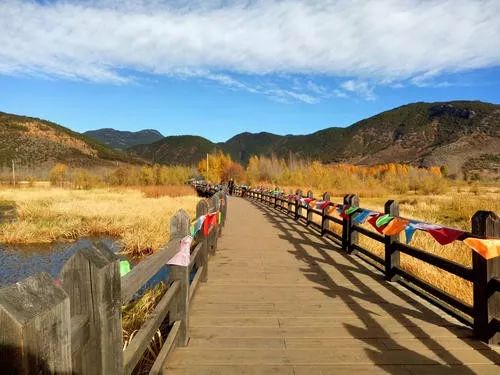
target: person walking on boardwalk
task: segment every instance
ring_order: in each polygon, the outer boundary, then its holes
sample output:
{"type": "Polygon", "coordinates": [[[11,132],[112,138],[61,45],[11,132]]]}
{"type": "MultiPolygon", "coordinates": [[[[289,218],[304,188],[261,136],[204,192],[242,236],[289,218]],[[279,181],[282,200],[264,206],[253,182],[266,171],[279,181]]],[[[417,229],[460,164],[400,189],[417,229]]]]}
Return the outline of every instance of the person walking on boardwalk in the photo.
{"type": "Polygon", "coordinates": [[[229,193],[231,196],[233,193],[234,186],[234,182],[232,178],[231,178],[228,183],[228,187],[229,193]]]}

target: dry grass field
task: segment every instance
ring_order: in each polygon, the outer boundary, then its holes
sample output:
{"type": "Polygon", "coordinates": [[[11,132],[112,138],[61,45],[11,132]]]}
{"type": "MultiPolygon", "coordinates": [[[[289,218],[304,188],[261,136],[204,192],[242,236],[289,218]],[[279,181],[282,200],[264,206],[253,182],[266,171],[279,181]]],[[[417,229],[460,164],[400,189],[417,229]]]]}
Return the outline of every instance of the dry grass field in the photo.
{"type": "MultiPolygon", "coordinates": [[[[10,244],[45,243],[76,239],[83,236],[93,236],[106,235],[118,238],[122,242],[123,252],[133,257],[139,257],[155,251],[169,240],[169,219],[180,208],[186,209],[190,217],[194,217],[196,204],[199,199],[192,190],[183,190],[191,195],[170,197],[166,193],[146,191],[142,192],[136,189],[122,188],[82,190],[74,190],[55,188],[36,188],[16,189],[0,189],[0,202],[10,202],[15,205],[18,219],[8,222],[0,223],[0,242],[10,244]]],[[[178,194],[180,189],[173,189],[178,194]]]]}

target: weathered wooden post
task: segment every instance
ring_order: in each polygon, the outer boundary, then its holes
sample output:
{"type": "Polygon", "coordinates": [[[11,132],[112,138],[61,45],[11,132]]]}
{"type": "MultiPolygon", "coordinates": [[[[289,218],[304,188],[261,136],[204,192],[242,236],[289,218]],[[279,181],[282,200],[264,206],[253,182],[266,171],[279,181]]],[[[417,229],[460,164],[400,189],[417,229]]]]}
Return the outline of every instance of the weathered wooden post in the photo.
{"type": "MultiPolygon", "coordinates": [[[[348,234],[349,230],[348,225],[348,220],[342,218],[342,250],[346,251],[347,253],[348,249],[348,234]]],[[[351,194],[349,194],[344,196],[343,201],[343,205],[345,206],[349,205],[351,194]]]]}
{"type": "Polygon", "coordinates": [[[302,198],[302,191],[299,189],[297,189],[295,195],[295,209],[294,216],[295,220],[298,220],[301,213],[302,212],[300,198],[302,198]]]}
{"type": "MultiPolygon", "coordinates": [[[[322,217],[321,230],[321,234],[323,237],[326,233],[326,232],[330,227],[330,220],[326,217],[327,213],[327,208],[329,207],[324,207],[322,210],[322,217]]],[[[323,202],[324,201],[330,201],[330,194],[329,192],[325,192],[322,197],[323,202]]]]}
{"type": "Polygon", "coordinates": [[[228,199],[228,195],[226,191],[225,191],[221,194],[222,200],[223,198],[222,215],[222,225],[225,226],[226,221],[227,217],[228,199]]]}
{"type": "MultiPolygon", "coordinates": [[[[200,258],[203,265],[203,270],[200,276],[201,282],[206,282],[208,279],[208,267],[209,251],[208,236],[203,236],[203,230],[200,230],[196,235],[197,240],[202,243],[202,247],[200,251],[200,258]]],[[[208,213],[208,205],[206,200],[204,198],[198,202],[196,210],[196,214],[197,218],[198,218],[208,213]]]]}
{"type": "MultiPolygon", "coordinates": [[[[399,278],[396,274],[396,270],[400,265],[400,252],[396,250],[394,244],[400,241],[400,234],[393,236],[384,236],[385,256],[384,264],[385,266],[385,279],[388,281],[395,281],[399,278]]],[[[399,215],[399,205],[397,201],[392,200],[388,200],[384,206],[384,213],[395,217],[399,215]]]]}
{"type": "MultiPolygon", "coordinates": [[[[189,275],[189,267],[179,266],[170,266],[171,276],[170,275],[172,281],[179,281],[180,286],[178,294],[174,300],[170,314],[170,322],[181,321],[181,325],[179,329],[178,340],[178,346],[186,346],[189,339],[189,288],[190,284],[189,275]]],[[[181,209],[171,218],[170,228],[171,240],[180,240],[189,234],[189,228],[190,222],[187,213],[181,209]]]]}
{"type": "MultiPolygon", "coordinates": [[[[473,312],[474,310],[473,324],[474,334],[480,339],[490,344],[500,344],[500,334],[496,325],[500,318],[500,293],[497,289],[500,282],[500,257],[496,257],[491,259],[485,259],[478,252],[472,251],[472,258],[474,278],[473,289],[473,312]]],[[[488,211],[477,211],[471,219],[472,229],[472,233],[481,237],[500,237],[500,219],[494,212],[488,211]]]]}
{"type": "Polygon", "coordinates": [[[53,281],[47,273],[42,273],[1,289],[0,290],[0,372],[7,374],[69,374],[73,373],[71,358],[71,333],[70,302],[67,295],[62,288],[55,286],[53,281]]]}
{"type": "Polygon", "coordinates": [[[60,273],[61,285],[70,298],[72,324],[77,323],[81,325],[77,340],[72,348],[73,356],[73,372],[82,374],[113,373],[119,374],[123,372],[122,350],[123,346],[122,337],[121,310],[121,280],[119,268],[119,259],[104,243],[99,243],[94,246],[90,246],[79,250],[66,262],[60,273]]]}
{"type": "MultiPolygon", "coordinates": [[[[212,198],[215,209],[215,212],[221,213],[222,211],[222,205],[221,196],[218,192],[217,194],[214,194],[212,198]]],[[[219,237],[222,235],[222,225],[217,224],[216,233],[217,231],[216,236],[219,237]]],[[[219,223],[219,217],[217,217],[217,223],[219,223]]]]}
{"type": "MultiPolygon", "coordinates": [[[[313,214],[309,204],[307,205],[306,214],[306,225],[308,225],[310,224],[312,220],[312,216],[313,214]]],[[[313,193],[310,189],[307,193],[307,197],[311,199],[313,199],[313,193]]]]}
{"type": "MultiPolygon", "coordinates": [[[[216,226],[211,228],[209,235],[210,254],[214,255],[216,254],[217,244],[218,235],[220,228],[217,224],[216,226]]],[[[219,208],[219,204],[218,197],[214,196],[210,199],[210,207],[212,208],[211,212],[217,212],[219,208]]]]}
{"type": "MultiPolygon", "coordinates": [[[[347,223],[347,252],[350,254],[355,252],[354,245],[358,245],[358,232],[353,230],[354,225],[353,220],[353,215],[349,215],[347,223]]],[[[359,207],[359,196],[355,194],[349,196],[348,203],[350,207],[359,207]]]]}

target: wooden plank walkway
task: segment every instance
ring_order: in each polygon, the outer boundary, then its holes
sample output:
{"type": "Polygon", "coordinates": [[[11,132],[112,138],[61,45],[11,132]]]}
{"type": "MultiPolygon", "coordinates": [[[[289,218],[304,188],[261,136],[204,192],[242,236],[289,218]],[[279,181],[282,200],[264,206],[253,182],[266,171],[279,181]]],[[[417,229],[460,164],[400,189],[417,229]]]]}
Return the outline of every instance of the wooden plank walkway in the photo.
{"type": "Polygon", "coordinates": [[[216,256],[211,258],[209,265],[209,282],[200,286],[190,310],[190,341],[188,347],[175,349],[167,361],[166,373],[179,375],[196,374],[286,374],[307,375],[356,373],[371,374],[499,374],[500,351],[471,338],[471,331],[427,304],[419,301],[403,288],[383,280],[382,276],[359,261],[338,251],[332,243],[318,236],[312,229],[299,225],[290,218],[270,208],[238,198],[230,198],[228,220],[216,256]]]}

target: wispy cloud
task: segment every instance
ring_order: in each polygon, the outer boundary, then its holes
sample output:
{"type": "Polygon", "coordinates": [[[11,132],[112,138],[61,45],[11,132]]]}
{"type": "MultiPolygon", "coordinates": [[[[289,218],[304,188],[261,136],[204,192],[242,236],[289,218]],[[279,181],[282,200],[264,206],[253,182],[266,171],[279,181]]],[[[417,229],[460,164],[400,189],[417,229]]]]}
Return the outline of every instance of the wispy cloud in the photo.
{"type": "Polygon", "coordinates": [[[55,0],[41,4],[33,1],[1,0],[0,5],[0,74],[40,74],[72,79],[125,83],[134,79],[122,71],[141,72],[174,76],[204,75],[208,79],[236,89],[306,102],[314,102],[326,96],[359,95],[367,99],[374,99],[373,86],[379,82],[409,82],[415,85],[427,84],[426,76],[433,72],[448,73],[500,65],[500,0],[380,0],[376,1],[348,0],[263,0],[259,1],[221,0],[194,1],[128,0],[85,0],[81,1],[55,0]],[[271,74],[288,74],[323,75],[348,79],[341,87],[331,91],[312,82],[303,92],[288,88],[257,87],[232,78],[231,74],[267,76],[271,74]]]}
{"type": "Polygon", "coordinates": [[[353,80],[349,80],[341,83],[341,88],[345,91],[356,94],[367,100],[373,100],[376,98],[374,92],[373,93],[374,87],[367,82],[353,80]]]}

